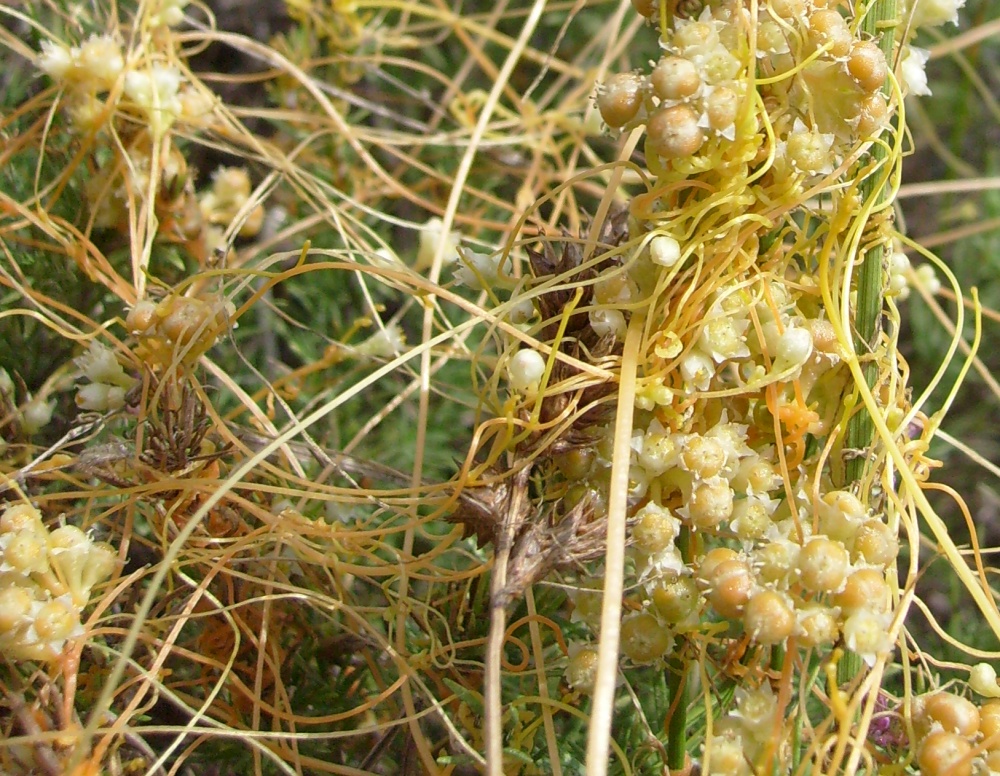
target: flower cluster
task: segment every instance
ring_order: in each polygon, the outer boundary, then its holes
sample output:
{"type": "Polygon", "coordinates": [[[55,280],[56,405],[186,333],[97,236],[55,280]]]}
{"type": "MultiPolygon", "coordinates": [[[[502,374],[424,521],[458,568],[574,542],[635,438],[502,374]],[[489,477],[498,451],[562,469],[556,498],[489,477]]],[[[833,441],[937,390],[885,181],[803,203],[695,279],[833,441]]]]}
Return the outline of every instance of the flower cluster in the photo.
{"type": "Polygon", "coordinates": [[[0,519],[0,652],[16,660],[54,660],[61,654],[67,642],[82,635],[81,614],[89,602],[93,587],[108,578],[115,569],[116,557],[111,547],[94,541],[76,526],[66,525],[50,530],[45,527],[38,510],[26,503],[7,506],[0,519]]]}

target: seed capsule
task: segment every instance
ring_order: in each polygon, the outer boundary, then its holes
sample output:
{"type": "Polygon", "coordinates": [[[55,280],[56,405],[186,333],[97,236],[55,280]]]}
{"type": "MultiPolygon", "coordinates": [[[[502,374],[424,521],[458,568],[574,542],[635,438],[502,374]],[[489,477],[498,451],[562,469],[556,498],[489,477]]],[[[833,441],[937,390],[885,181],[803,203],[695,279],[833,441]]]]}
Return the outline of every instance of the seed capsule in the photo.
{"type": "Polygon", "coordinates": [[[884,54],[878,45],[871,41],[859,41],[854,43],[847,63],[848,71],[861,88],[867,92],[874,92],[882,88],[885,82],[887,74],[887,67],[884,54]]]}
{"type": "Polygon", "coordinates": [[[638,518],[632,529],[632,537],[637,549],[644,553],[651,555],[658,553],[673,545],[674,539],[678,536],[680,523],[667,510],[659,508],[644,508],[637,517],[638,518]]]}
{"type": "Polygon", "coordinates": [[[809,20],[810,36],[814,44],[818,47],[828,46],[829,53],[837,59],[849,55],[853,38],[844,18],[836,10],[821,10],[813,14],[809,20]]]}
{"type": "Polygon", "coordinates": [[[868,520],[860,526],[854,539],[853,554],[855,558],[877,566],[885,567],[896,559],[899,549],[898,540],[889,527],[885,524],[878,520],[868,520]]]}
{"type": "Polygon", "coordinates": [[[718,477],[708,481],[697,484],[694,488],[687,507],[688,516],[691,522],[696,528],[703,529],[714,528],[730,518],[733,514],[734,500],[734,494],[725,478],[718,477]]]}
{"type": "Polygon", "coordinates": [[[666,581],[653,590],[651,598],[657,611],[668,623],[677,623],[683,620],[697,608],[700,600],[700,595],[695,581],[690,577],[678,577],[666,581]]]}
{"type": "Polygon", "coordinates": [[[917,756],[917,760],[922,776],[972,776],[971,744],[959,735],[942,731],[936,731],[927,736],[920,745],[917,756]]]}
{"type": "Polygon", "coordinates": [[[1000,700],[991,700],[982,705],[980,712],[980,729],[986,746],[991,750],[1000,751],[1000,700]]]}
{"type": "Polygon", "coordinates": [[[754,590],[753,576],[748,565],[741,560],[724,561],[714,568],[709,583],[708,599],[712,606],[720,615],[729,619],[736,619],[741,615],[754,590]]]}
{"type": "Polygon", "coordinates": [[[657,97],[663,100],[681,100],[695,94],[701,85],[701,80],[694,64],[687,58],[675,56],[661,58],[650,74],[650,82],[657,97]]]}
{"type": "Polygon", "coordinates": [[[764,590],[753,595],[746,604],[744,612],[744,627],[748,634],[759,644],[777,644],[783,642],[793,633],[796,623],[795,614],[785,597],[776,591],[764,590]]]}
{"type": "Polygon", "coordinates": [[[659,5],[658,0],[631,0],[631,3],[635,11],[640,15],[646,18],[650,18],[658,11],[659,5]]]}
{"type": "Polygon", "coordinates": [[[681,104],[657,110],[651,117],[647,125],[647,144],[650,152],[667,159],[679,158],[693,155],[700,149],[704,141],[703,131],[698,124],[698,117],[694,110],[687,105],[681,104]]]}
{"type": "Polygon", "coordinates": [[[922,698],[919,707],[919,721],[923,729],[928,730],[937,722],[945,732],[952,733],[968,738],[976,734],[980,728],[980,711],[971,701],[948,692],[939,692],[922,698]]]}
{"type": "Polygon", "coordinates": [[[643,79],[636,73],[629,72],[612,75],[599,91],[597,97],[597,106],[604,121],[612,128],[619,128],[635,118],[642,104],[643,94],[643,79]]]}
{"type": "Polygon", "coordinates": [[[842,589],[832,596],[832,603],[840,608],[847,615],[862,609],[867,609],[877,612],[884,612],[888,610],[888,587],[882,571],[870,568],[864,568],[853,572],[846,580],[842,589]]]}
{"type": "Polygon", "coordinates": [[[887,125],[888,113],[888,107],[884,96],[879,92],[874,92],[866,97],[859,105],[857,132],[862,139],[875,135],[887,125]]]}
{"type": "Polygon", "coordinates": [[[592,690],[597,673],[598,655],[597,649],[588,647],[581,650],[571,657],[565,671],[565,677],[567,682],[573,689],[588,693],[592,690]]]}
{"type": "Polygon", "coordinates": [[[646,612],[642,613],[623,621],[621,628],[621,642],[623,654],[636,663],[649,663],[663,656],[671,646],[673,641],[669,629],[659,623],[655,616],[646,612]]]}

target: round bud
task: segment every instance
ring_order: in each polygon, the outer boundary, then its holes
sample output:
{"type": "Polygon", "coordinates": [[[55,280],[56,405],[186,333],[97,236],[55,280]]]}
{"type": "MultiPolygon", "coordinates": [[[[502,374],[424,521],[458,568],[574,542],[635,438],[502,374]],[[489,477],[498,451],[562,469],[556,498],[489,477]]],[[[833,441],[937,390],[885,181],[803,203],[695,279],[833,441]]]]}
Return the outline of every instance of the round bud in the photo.
{"type": "Polygon", "coordinates": [[[884,96],[879,92],[874,92],[863,99],[859,104],[857,132],[862,139],[875,135],[887,126],[888,116],[888,107],[884,96]]]}
{"type": "Polygon", "coordinates": [[[887,612],[889,604],[888,598],[889,590],[882,571],[871,568],[863,568],[855,571],[849,575],[844,583],[843,588],[833,595],[832,603],[841,608],[845,616],[862,609],[867,609],[877,612],[887,612]]]}
{"type": "Polygon", "coordinates": [[[876,566],[885,567],[896,559],[899,549],[898,540],[889,527],[880,521],[872,519],[867,521],[861,525],[854,538],[852,556],[856,559],[876,566]]]}
{"type": "Polygon", "coordinates": [[[989,749],[1000,752],[1000,700],[995,699],[985,702],[980,709],[980,728],[984,741],[985,746],[989,749]]]}
{"type": "Polygon", "coordinates": [[[579,480],[583,478],[589,473],[596,458],[596,454],[592,448],[584,447],[577,447],[552,457],[557,467],[568,480],[579,480]]]}
{"type": "Polygon", "coordinates": [[[741,615],[754,590],[753,576],[747,563],[741,560],[731,560],[722,562],[714,568],[709,582],[708,599],[715,610],[722,616],[729,619],[736,619],[741,615]]]}
{"type": "Polygon", "coordinates": [[[829,593],[839,589],[846,579],[849,561],[848,554],[842,545],[822,537],[817,537],[809,541],[803,548],[799,558],[799,579],[804,588],[812,592],[829,593]]]}
{"type": "Polygon", "coordinates": [[[736,560],[740,557],[735,550],[727,547],[718,547],[712,549],[705,555],[700,564],[698,572],[698,579],[706,585],[710,584],[710,581],[715,570],[721,563],[731,560],[736,560]]]}
{"type": "Polygon", "coordinates": [[[918,706],[919,721],[923,730],[930,730],[937,722],[945,732],[957,734],[966,738],[972,737],[979,731],[981,718],[979,709],[971,701],[948,692],[938,692],[920,699],[918,706]]]}
{"type": "Polygon", "coordinates": [[[598,91],[596,103],[603,120],[612,128],[619,128],[631,121],[636,117],[643,101],[643,79],[636,72],[613,74],[598,91]]]}
{"type": "Polygon", "coordinates": [[[512,357],[507,367],[509,384],[513,391],[527,393],[535,393],[539,386],[540,381],[545,371],[546,363],[544,357],[534,349],[528,348],[522,348],[512,357]]]}
{"type": "Polygon", "coordinates": [[[671,647],[673,640],[669,629],[660,623],[655,616],[646,612],[642,612],[636,615],[624,620],[621,627],[621,643],[622,653],[635,663],[648,663],[656,660],[664,655],[671,647]]]}
{"type": "Polygon", "coordinates": [[[746,604],[743,615],[745,631],[759,644],[777,644],[785,641],[794,631],[796,624],[795,613],[783,595],[773,590],[764,590],[753,595],[746,604]]]}
{"type": "Polygon", "coordinates": [[[702,84],[694,63],[688,59],[676,56],[668,56],[659,60],[649,76],[654,93],[662,100],[677,101],[694,95],[702,84]]]}
{"type": "Polygon", "coordinates": [[[695,580],[686,576],[669,579],[661,583],[653,590],[651,598],[654,606],[659,614],[669,623],[674,624],[682,621],[698,608],[700,596],[695,580]]]}
{"type": "Polygon", "coordinates": [[[853,38],[844,17],[834,10],[821,10],[814,13],[809,20],[809,26],[810,38],[816,47],[826,47],[831,56],[838,58],[847,56],[851,49],[853,38]]]}
{"type": "Polygon", "coordinates": [[[211,312],[208,305],[204,302],[195,298],[175,297],[169,311],[161,323],[161,330],[168,339],[181,344],[187,344],[195,338],[201,339],[206,336],[211,312]]]}
{"type": "Polygon", "coordinates": [[[698,123],[698,116],[692,108],[684,104],[658,109],[650,118],[647,124],[647,147],[652,153],[667,159],[671,159],[691,156],[700,149],[704,141],[703,131],[698,123]]]}
{"type": "Polygon", "coordinates": [[[880,47],[872,41],[856,41],[852,47],[847,65],[849,73],[865,92],[874,92],[882,88],[885,82],[887,74],[887,68],[885,56],[880,47]]]}
{"type": "Polygon", "coordinates": [[[921,743],[917,755],[917,760],[922,776],[972,776],[971,744],[959,735],[943,731],[931,732],[921,743]]]}
{"type": "Polygon", "coordinates": [[[587,647],[580,650],[569,659],[564,675],[567,682],[573,689],[587,693],[592,691],[597,672],[598,658],[597,648],[587,647]]]}

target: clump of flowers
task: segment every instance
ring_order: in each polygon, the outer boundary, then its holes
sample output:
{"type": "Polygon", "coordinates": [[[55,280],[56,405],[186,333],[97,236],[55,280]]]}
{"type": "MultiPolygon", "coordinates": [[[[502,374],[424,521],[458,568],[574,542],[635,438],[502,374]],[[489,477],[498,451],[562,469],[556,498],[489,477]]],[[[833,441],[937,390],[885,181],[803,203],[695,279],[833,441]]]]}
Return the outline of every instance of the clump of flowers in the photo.
{"type": "Polygon", "coordinates": [[[27,504],[14,504],[6,507],[0,518],[0,651],[14,660],[56,660],[68,642],[84,634],[80,616],[88,604],[94,587],[110,577],[116,566],[116,556],[111,546],[95,542],[79,528],[68,524],[51,530],[46,528],[37,509],[27,504]]]}

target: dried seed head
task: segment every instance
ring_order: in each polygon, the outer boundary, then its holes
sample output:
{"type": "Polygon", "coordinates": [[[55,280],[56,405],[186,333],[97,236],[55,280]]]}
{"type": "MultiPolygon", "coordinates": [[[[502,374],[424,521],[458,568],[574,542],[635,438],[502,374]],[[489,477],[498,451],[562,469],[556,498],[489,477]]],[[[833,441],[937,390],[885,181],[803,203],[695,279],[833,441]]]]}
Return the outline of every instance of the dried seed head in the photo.
{"type": "Polygon", "coordinates": [[[667,159],[671,159],[691,156],[700,149],[704,141],[704,134],[698,122],[698,116],[691,107],[681,104],[657,110],[650,118],[647,125],[647,146],[652,153],[667,159]]]}
{"type": "Polygon", "coordinates": [[[598,91],[596,103],[603,120],[612,128],[620,128],[635,118],[642,104],[643,96],[643,79],[636,72],[613,74],[598,91]]]}

